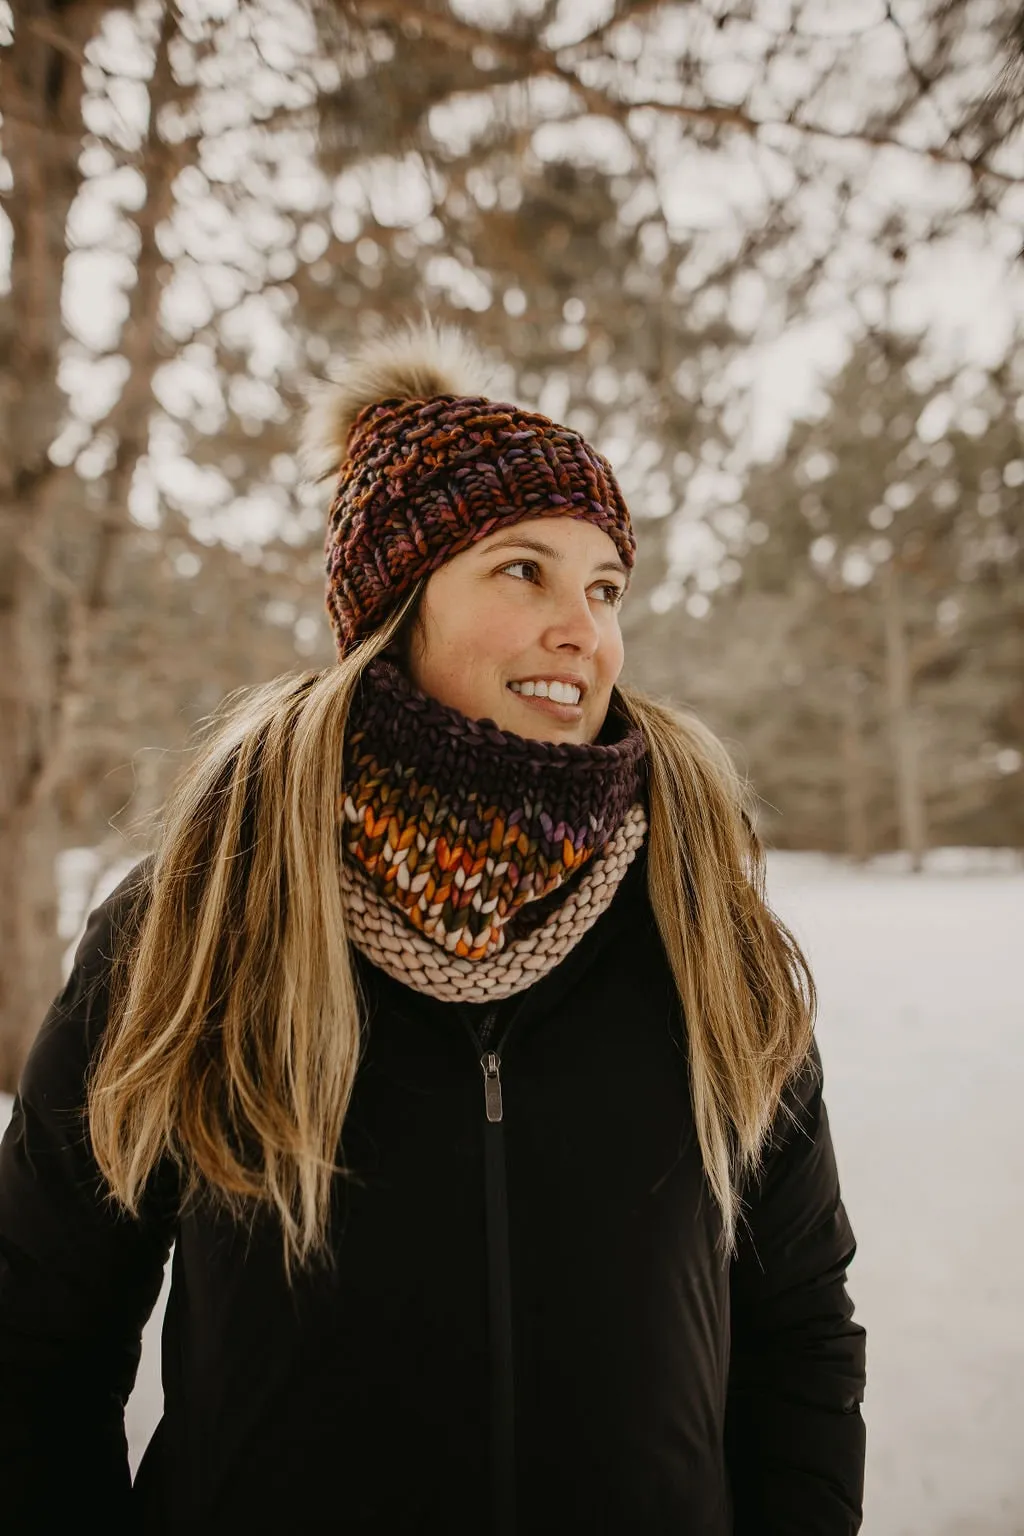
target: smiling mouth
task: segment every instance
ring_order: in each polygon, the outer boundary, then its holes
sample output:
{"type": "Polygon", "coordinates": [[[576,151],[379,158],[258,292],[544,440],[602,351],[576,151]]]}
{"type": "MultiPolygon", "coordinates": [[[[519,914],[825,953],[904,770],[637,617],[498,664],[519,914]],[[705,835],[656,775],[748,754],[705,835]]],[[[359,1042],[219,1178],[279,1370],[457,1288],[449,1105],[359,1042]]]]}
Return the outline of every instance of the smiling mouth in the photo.
{"type": "Polygon", "coordinates": [[[582,697],[582,690],[576,685],[559,681],[531,680],[523,682],[508,683],[509,690],[518,695],[527,698],[545,699],[564,706],[578,706],[582,697]]]}
{"type": "Polygon", "coordinates": [[[561,680],[528,680],[507,684],[508,690],[523,700],[525,706],[530,710],[568,728],[578,728],[585,717],[580,701],[586,689],[578,685],[561,680]]]}

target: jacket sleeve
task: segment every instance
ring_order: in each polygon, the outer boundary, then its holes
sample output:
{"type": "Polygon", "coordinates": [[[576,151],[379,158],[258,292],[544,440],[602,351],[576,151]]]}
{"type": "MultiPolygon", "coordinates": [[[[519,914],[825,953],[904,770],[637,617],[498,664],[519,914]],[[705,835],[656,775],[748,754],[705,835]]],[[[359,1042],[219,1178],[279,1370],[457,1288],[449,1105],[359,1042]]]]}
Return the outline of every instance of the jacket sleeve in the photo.
{"type": "Polygon", "coordinates": [[[732,1349],[727,1404],[725,1447],[734,1504],[734,1536],[854,1536],[861,1524],[866,1430],[860,1412],[865,1383],[865,1332],[853,1319],[853,1308],[846,1290],[846,1270],[855,1253],[855,1241],[841,1200],[837,1171],[821,1086],[821,1063],[816,1045],[806,1067],[786,1092],[786,1103],[792,1114],[780,1113],[758,1181],[748,1195],[731,1274],[732,1349]]]}
{"type": "Polygon", "coordinates": [[[76,1524],[91,1529],[93,1516],[108,1534],[130,1529],[130,1485],[123,1407],[134,1383],[140,1355],[142,1328],[156,1301],[173,1234],[175,1201],[167,1172],[155,1179],[141,1219],[130,1219],[112,1205],[92,1154],[84,1108],[88,1067],[106,1020],[113,944],[138,908],[141,865],[90,918],[67,984],[49,1010],[27,1062],[0,1155],[0,1496],[4,1528],[27,1536],[60,1529],[72,1513],[76,1524]]]}

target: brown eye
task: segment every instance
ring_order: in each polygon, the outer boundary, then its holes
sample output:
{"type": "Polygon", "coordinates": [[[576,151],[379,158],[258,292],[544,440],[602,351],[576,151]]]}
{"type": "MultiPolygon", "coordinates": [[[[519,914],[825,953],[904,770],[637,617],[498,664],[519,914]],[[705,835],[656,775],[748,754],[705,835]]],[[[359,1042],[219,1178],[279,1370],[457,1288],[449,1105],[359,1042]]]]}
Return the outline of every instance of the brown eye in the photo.
{"type": "Polygon", "coordinates": [[[604,583],[598,590],[605,594],[602,600],[611,606],[618,607],[621,603],[624,596],[624,589],[613,583],[604,583]]]}
{"type": "Polygon", "coordinates": [[[525,571],[529,573],[524,577],[518,577],[515,579],[524,579],[528,581],[536,581],[539,569],[535,561],[521,560],[511,563],[500,568],[500,574],[512,574],[519,571],[525,571]]]}

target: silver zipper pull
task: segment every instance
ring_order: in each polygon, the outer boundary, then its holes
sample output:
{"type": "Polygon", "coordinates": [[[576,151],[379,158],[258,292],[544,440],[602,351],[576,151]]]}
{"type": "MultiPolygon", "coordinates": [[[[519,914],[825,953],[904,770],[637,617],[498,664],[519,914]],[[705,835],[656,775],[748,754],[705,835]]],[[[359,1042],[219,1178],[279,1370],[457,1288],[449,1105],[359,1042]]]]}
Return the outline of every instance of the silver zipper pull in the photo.
{"type": "Polygon", "coordinates": [[[485,1087],[485,1107],[487,1120],[493,1123],[500,1122],[503,1116],[500,1074],[500,1058],[496,1052],[486,1052],[481,1059],[481,1065],[484,1073],[485,1087]]]}

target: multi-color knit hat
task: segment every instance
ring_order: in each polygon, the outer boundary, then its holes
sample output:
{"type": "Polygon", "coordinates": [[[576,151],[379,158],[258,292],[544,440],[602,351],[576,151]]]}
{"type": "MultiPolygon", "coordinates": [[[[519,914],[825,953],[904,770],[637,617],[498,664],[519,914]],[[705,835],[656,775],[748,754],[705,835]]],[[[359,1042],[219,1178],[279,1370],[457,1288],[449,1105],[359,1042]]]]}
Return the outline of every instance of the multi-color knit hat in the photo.
{"type": "Polygon", "coordinates": [[[337,474],[326,539],[327,603],[340,654],[377,628],[419,581],[480,538],[528,518],[562,516],[590,521],[610,535],[627,569],[634,565],[635,545],[629,514],[610,464],[577,433],[540,414],[484,397],[482,360],[458,330],[424,325],[387,337],[364,348],[312,405],[304,437],[306,465],[321,479],[337,474]]]}

